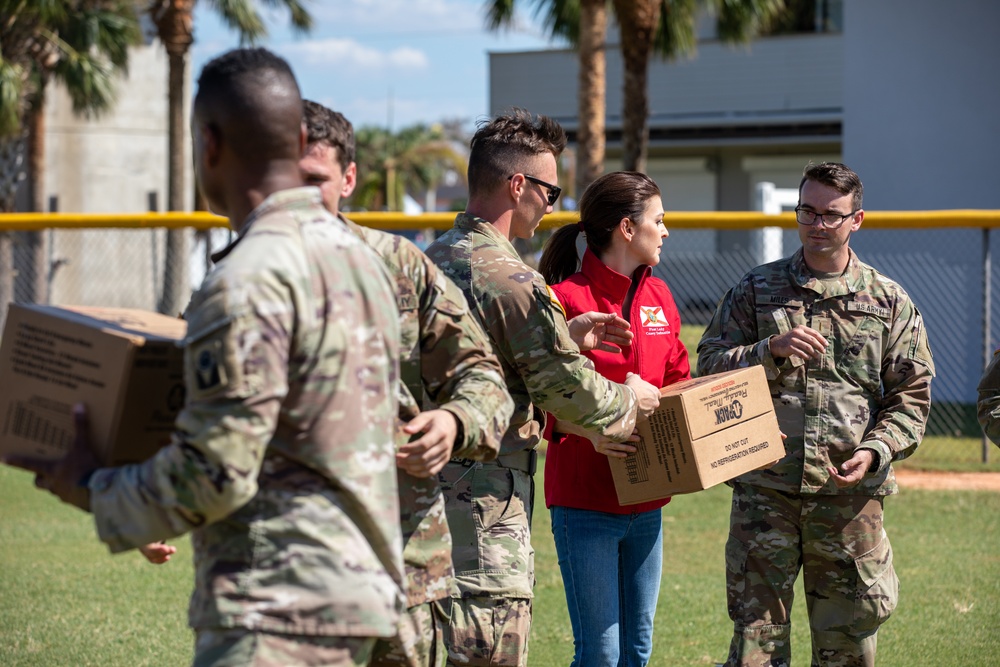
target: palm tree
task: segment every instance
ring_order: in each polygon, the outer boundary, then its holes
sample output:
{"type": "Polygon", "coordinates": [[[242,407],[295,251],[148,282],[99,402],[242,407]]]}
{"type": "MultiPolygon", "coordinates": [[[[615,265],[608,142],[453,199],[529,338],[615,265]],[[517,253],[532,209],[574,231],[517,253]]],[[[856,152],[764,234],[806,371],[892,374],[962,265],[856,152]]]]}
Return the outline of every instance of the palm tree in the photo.
{"type": "Polygon", "coordinates": [[[358,169],[358,185],[352,199],[353,207],[374,210],[401,211],[405,194],[423,194],[428,208],[433,208],[432,201],[433,193],[448,171],[454,171],[465,179],[467,164],[465,157],[447,137],[442,126],[417,124],[394,133],[386,129],[368,126],[359,128],[356,134],[358,169]]]}
{"type": "Polygon", "coordinates": [[[785,10],[785,0],[613,0],[620,29],[620,39],[624,68],[624,106],[622,115],[623,169],[645,171],[649,136],[648,120],[649,112],[647,78],[652,53],[671,59],[681,55],[692,55],[696,49],[696,20],[699,10],[709,10],[715,15],[717,35],[721,42],[732,44],[745,43],[763,30],[785,10]]]}
{"type": "MultiPolygon", "coordinates": [[[[602,174],[605,155],[606,41],[608,15],[608,0],[530,0],[534,7],[534,16],[542,18],[543,26],[550,35],[567,39],[576,49],[578,56],[578,126],[575,177],[575,196],[579,195],[587,185],[602,174]]],[[[486,6],[487,24],[490,30],[513,27],[515,21],[515,0],[489,0],[486,6]]]]}
{"type": "MultiPolygon", "coordinates": [[[[18,182],[26,176],[31,210],[43,211],[45,90],[52,79],[63,83],[70,96],[75,114],[97,115],[110,109],[114,102],[114,79],[127,71],[128,47],[139,42],[141,33],[131,0],[39,0],[29,3],[22,0],[0,0],[0,88],[0,211],[12,211],[18,182]]],[[[27,233],[25,237],[30,250],[26,299],[35,302],[47,301],[44,243],[41,233],[27,233]]],[[[13,299],[13,272],[12,241],[6,233],[0,243],[0,304],[13,299]]]]}
{"type": "MultiPolygon", "coordinates": [[[[716,14],[719,38],[727,43],[745,42],[761,30],[784,9],[784,0],[613,0],[612,4],[620,27],[620,43],[625,70],[623,105],[623,165],[625,169],[644,171],[648,146],[648,101],[647,78],[649,63],[654,53],[668,58],[693,53],[696,45],[695,27],[698,10],[707,9],[716,14]]],[[[602,171],[605,151],[605,34],[607,27],[608,0],[527,0],[534,8],[534,16],[543,18],[543,25],[552,36],[566,38],[577,50],[579,59],[577,185],[578,193],[602,171]]],[[[487,25],[492,29],[513,25],[516,0],[486,0],[487,25]]]]}
{"type": "MultiPolygon", "coordinates": [[[[181,211],[185,209],[185,101],[184,95],[189,51],[194,40],[193,27],[193,15],[197,0],[144,0],[147,11],[156,28],[157,34],[168,55],[169,96],[168,101],[168,171],[167,204],[168,210],[181,211]]],[[[312,28],[312,19],[299,0],[205,0],[227,25],[239,34],[241,43],[253,44],[267,37],[267,29],[259,10],[262,4],[270,7],[283,6],[288,10],[292,28],[305,33],[312,28]]],[[[158,308],[161,312],[174,314],[182,311],[187,295],[187,238],[184,230],[172,230],[168,232],[164,266],[163,291],[158,308]]]]}

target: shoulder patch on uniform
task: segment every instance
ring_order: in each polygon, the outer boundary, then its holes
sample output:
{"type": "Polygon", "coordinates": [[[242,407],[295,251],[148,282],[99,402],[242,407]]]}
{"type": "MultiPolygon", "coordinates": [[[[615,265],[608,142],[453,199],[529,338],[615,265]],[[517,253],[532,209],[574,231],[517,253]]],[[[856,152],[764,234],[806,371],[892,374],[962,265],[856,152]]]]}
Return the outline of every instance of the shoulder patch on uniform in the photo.
{"type": "Polygon", "coordinates": [[[884,319],[888,319],[890,316],[890,309],[872,303],[855,301],[852,300],[847,302],[847,310],[861,312],[872,315],[875,315],[884,319]]]}
{"type": "Polygon", "coordinates": [[[550,286],[546,285],[546,289],[550,299],[552,303],[558,307],[566,318],[567,316],[565,309],[562,305],[554,291],[550,286]]]}
{"type": "Polygon", "coordinates": [[[220,339],[211,339],[194,346],[191,353],[194,373],[195,388],[199,394],[209,392],[226,386],[228,380],[223,359],[222,345],[220,339]]]}

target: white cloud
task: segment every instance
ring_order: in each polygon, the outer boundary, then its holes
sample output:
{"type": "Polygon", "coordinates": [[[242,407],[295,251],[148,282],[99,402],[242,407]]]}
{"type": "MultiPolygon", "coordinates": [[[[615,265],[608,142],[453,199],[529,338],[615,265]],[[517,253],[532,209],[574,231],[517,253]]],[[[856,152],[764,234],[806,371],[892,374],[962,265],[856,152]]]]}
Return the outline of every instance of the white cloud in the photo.
{"type": "Polygon", "coordinates": [[[339,73],[361,75],[381,72],[391,69],[398,70],[419,71],[426,70],[429,65],[429,59],[423,51],[407,46],[396,47],[389,50],[382,50],[363,45],[351,39],[329,38],[325,39],[302,41],[282,45],[279,49],[284,55],[300,57],[306,65],[328,65],[337,69],[339,73]]]}

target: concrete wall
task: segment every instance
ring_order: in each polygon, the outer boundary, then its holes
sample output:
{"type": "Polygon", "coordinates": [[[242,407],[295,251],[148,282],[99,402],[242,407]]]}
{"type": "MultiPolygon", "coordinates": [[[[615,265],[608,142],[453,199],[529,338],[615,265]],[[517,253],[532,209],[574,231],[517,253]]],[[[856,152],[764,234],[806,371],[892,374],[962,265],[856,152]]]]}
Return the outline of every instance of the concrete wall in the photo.
{"type": "MultiPolygon", "coordinates": [[[[775,37],[759,40],[746,47],[732,47],[713,41],[700,43],[696,57],[671,62],[655,59],[649,68],[650,127],[683,127],[709,125],[839,120],[843,70],[840,64],[842,37],[838,34],[775,37]]],[[[536,52],[490,53],[490,113],[495,113],[511,106],[519,106],[557,118],[569,128],[576,128],[577,100],[577,56],[570,49],[536,52]],[[532,71],[530,81],[524,77],[524,71],[532,71]]],[[[606,108],[608,129],[620,128],[623,103],[621,51],[614,44],[610,44],[607,53],[607,81],[606,108]]]]}
{"type": "MultiPolygon", "coordinates": [[[[1000,172],[996,168],[1000,149],[1000,84],[996,70],[1000,57],[1000,46],[995,33],[1000,20],[1000,3],[978,0],[942,4],[926,0],[883,0],[876,2],[845,2],[844,95],[844,160],[860,174],[865,184],[865,208],[869,210],[923,210],[965,208],[1000,209],[1000,172]]],[[[972,401],[983,364],[983,233],[979,230],[937,230],[897,233],[862,229],[851,242],[861,256],[903,284],[924,314],[937,365],[936,400],[972,401]],[[945,345],[945,341],[960,341],[960,345],[945,345]]],[[[991,348],[997,344],[1000,322],[994,321],[991,348]]]]}
{"type": "MultiPolygon", "coordinates": [[[[48,91],[46,121],[46,169],[44,189],[47,198],[56,197],[60,212],[136,213],[149,210],[151,192],[155,197],[159,211],[166,207],[168,151],[167,125],[168,99],[166,54],[157,41],[132,50],[128,78],[119,82],[117,103],[111,112],[93,119],[75,117],[67,92],[54,84],[48,91]]],[[[162,257],[165,233],[161,231],[57,231],[50,235],[50,261],[56,263],[51,286],[51,303],[121,306],[154,309],[162,277],[162,257]]],[[[190,166],[186,180],[189,211],[194,188],[190,166]]],[[[184,164],[190,165],[190,140],[183,140],[188,154],[184,164]]]]}

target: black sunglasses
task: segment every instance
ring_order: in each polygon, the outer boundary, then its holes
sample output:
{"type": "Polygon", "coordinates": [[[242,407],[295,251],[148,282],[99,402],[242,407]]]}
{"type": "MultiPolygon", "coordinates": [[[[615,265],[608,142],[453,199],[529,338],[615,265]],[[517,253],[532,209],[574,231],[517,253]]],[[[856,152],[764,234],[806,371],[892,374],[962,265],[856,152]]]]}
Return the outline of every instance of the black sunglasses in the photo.
{"type": "MultiPolygon", "coordinates": [[[[553,207],[561,193],[561,187],[551,184],[532,176],[524,174],[524,178],[529,181],[541,186],[547,189],[547,204],[553,207]]],[[[508,180],[512,179],[515,174],[508,177],[508,180]]]]}

